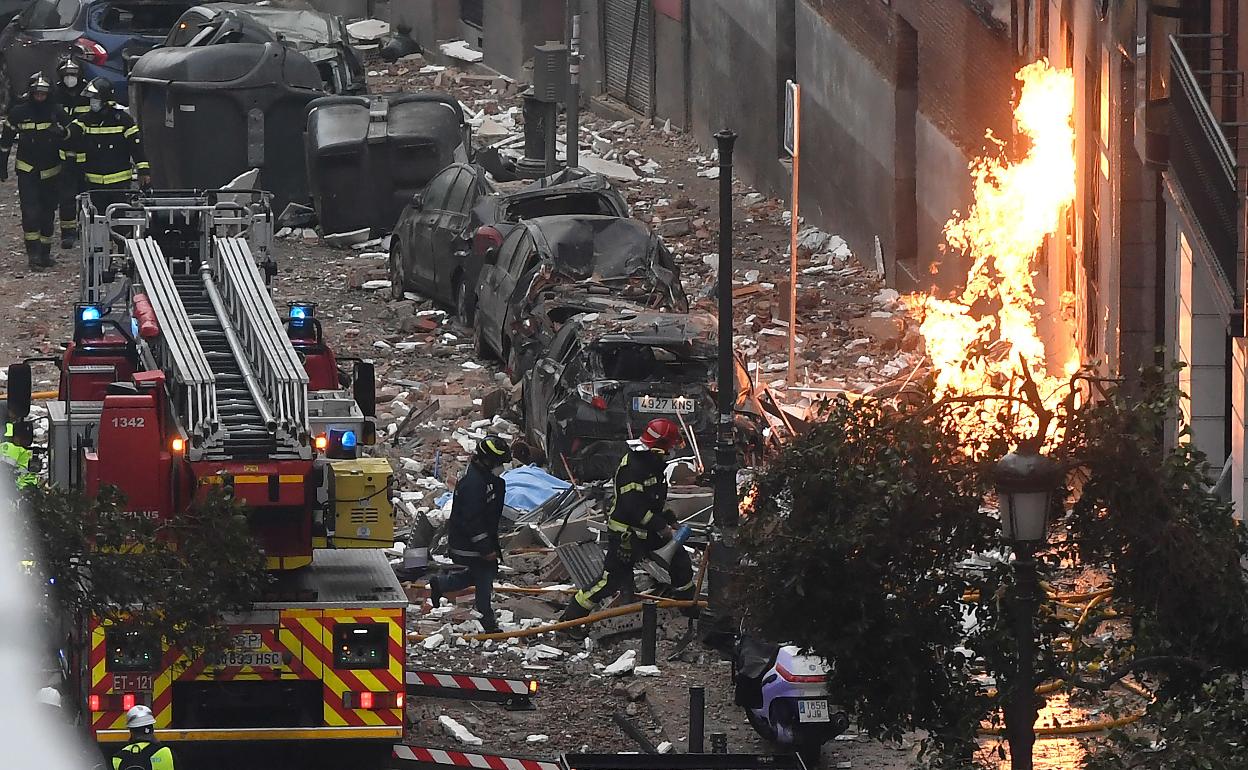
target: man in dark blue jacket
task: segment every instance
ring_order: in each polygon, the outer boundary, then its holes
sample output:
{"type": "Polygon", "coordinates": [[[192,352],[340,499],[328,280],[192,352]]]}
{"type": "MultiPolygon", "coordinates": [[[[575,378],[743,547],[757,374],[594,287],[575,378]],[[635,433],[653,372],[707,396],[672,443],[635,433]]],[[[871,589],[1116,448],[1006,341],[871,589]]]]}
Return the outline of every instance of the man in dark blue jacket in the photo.
{"type": "Polygon", "coordinates": [[[498,528],[503,509],[506,483],[499,475],[504,465],[512,459],[509,444],[500,437],[491,435],[479,441],[472,461],[455,489],[448,526],[449,552],[454,563],[464,568],[450,574],[432,576],[429,581],[431,598],[434,608],[438,607],[443,594],[460,590],[470,585],[475,586],[475,606],[486,632],[497,632],[498,628],[492,608],[492,586],[497,573],[500,554],[498,528]]]}

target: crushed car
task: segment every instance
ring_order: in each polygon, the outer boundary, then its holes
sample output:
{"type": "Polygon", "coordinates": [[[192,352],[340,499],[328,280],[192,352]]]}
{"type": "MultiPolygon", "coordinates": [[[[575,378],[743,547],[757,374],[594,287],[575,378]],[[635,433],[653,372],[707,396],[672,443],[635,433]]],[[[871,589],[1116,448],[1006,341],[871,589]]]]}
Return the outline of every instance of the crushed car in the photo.
{"type": "Polygon", "coordinates": [[[509,191],[496,188],[481,167],[460,162],[444,169],[405,207],[394,230],[390,252],[391,291],[397,300],[406,291],[417,291],[454,309],[464,324],[472,323],[477,301],[475,289],[488,249],[500,247],[506,235],[521,221],[549,215],[587,214],[629,217],[627,202],[605,177],[576,169],[509,191]]]}
{"type": "Polygon", "coordinates": [[[477,306],[474,340],[478,355],[493,355],[505,362],[514,382],[524,375],[512,355],[512,339],[545,288],[560,285],[608,292],[646,309],[686,313],[690,304],[681,284],[678,265],[664,243],[641,222],[620,217],[589,215],[539,217],[519,223],[504,239],[501,246],[488,248],[477,286],[477,306]]]}
{"type": "Polygon", "coordinates": [[[366,92],[365,71],[359,55],[351,45],[341,19],[300,3],[287,1],[280,3],[245,4],[221,2],[193,6],[184,12],[165,38],[164,47],[200,47],[232,43],[280,43],[313,62],[320,73],[325,92],[331,94],[361,94],[366,92]]]}
{"type": "MultiPolygon", "coordinates": [[[[717,415],[717,327],[715,317],[705,312],[673,313],[639,310],[630,312],[580,314],[567,320],[555,335],[546,353],[524,374],[522,392],[522,406],[527,438],[547,454],[552,472],[584,482],[610,478],[628,447],[652,418],[666,416],[683,426],[687,444],[680,454],[692,457],[699,468],[709,465],[715,444],[717,415]]],[[[736,425],[739,448],[751,463],[761,451],[765,420],[745,365],[738,357],[736,361],[736,425]]]]}

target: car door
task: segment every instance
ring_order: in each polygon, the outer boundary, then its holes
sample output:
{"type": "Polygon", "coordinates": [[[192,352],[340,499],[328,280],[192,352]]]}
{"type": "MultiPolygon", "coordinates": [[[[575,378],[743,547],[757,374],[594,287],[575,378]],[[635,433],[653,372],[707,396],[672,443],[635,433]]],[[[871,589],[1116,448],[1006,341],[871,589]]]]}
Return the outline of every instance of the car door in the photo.
{"type": "Polygon", "coordinates": [[[481,338],[492,348],[497,337],[496,331],[500,326],[505,309],[506,295],[500,294],[500,285],[509,263],[520,243],[522,237],[526,234],[523,228],[518,228],[509,234],[498,249],[491,249],[494,260],[490,261],[487,253],[486,262],[482,268],[477,288],[477,327],[481,338]]]}
{"type": "Polygon", "coordinates": [[[454,301],[457,289],[457,284],[467,256],[466,250],[471,242],[471,235],[465,235],[472,209],[481,195],[481,171],[476,167],[465,164],[454,164],[458,170],[442,208],[437,213],[437,224],[432,232],[433,238],[432,252],[435,260],[435,281],[439,296],[445,296],[454,301]]]}
{"type": "Polygon", "coordinates": [[[553,396],[564,371],[567,358],[575,345],[580,326],[577,322],[568,322],[555,334],[548,351],[526,374],[526,382],[524,391],[525,415],[532,436],[541,444],[545,444],[545,435],[553,396]]]}
{"type": "Polygon", "coordinates": [[[506,271],[500,273],[498,285],[498,305],[500,309],[496,349],[507,365],[512,307],[512,299],[518,284],[525,273],[533,267],[538,257],[533,237],[526,228],[521,230],[521,234],[514,253],[509,261],[506,271]]]}
{"type": "Polygon", "coordinates": [[[434,240],[433,232],[437,225],[438,215],[443,208],[459,171],[458,166],[451,166],[438,173],[425,188],[418,206],[414,200],[412,206],[413,210],[408,225],[408,232],[401,235],[411,256],[409,277],[421,291],[437,300],[447,301],[436,294],[434,240]]]}
{"type": "MultiPolygon", "coordinates": [[[[18,16],[5,37],[12,35],[4,49],[4,62],[12,95],[19,95],[25,92],[29,78],[36,72],[43,71],[52,81],[59,60],[69,54],[80,34],[75,25],[82,13],[81,0],[36,0],[18,16]]],[[[6,113],[9,105],[7,101],[3,106],[6,113]]]]}

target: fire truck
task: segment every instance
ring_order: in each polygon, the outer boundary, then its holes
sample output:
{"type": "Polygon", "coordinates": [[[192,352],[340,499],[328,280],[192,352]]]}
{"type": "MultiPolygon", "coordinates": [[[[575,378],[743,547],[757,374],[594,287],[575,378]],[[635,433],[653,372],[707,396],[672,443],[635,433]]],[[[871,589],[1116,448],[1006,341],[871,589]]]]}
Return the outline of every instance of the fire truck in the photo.
{"type": "Polygon", "coordinates": [[[387,460],[360,456],[360,447],[375,442],[375,376],[371,362],[334,355],[312,305],[295,303],[280,313],[271,297],[273,216],[267,192],[233,191],[131,193],[119,199],[81,197],[82,275],[71,340],[60,358],[29,360],[9,367],[9,420],[30,420],[32,365],[53,364],[60,370],[56,398],[47,402],[46,462],[49,484],[92,494],[109,484],[124,493],[128,516],[173,520],[208,488],[224,485],[240,500],[274,577],[272,588],[244,615],[222,619],[233,639],[232,649],[192,659],[176,648],[153,649],[97,618],[71,630],[67,652],[74,696],[95,739],[102,744],[127,740],[124,713],[138,703],[153,709],[159,739],[176,744],[252,741],[340,742],[384,758],[403,731],[406,596],[380,549],[393,542],[392,471],[387,460]]]}

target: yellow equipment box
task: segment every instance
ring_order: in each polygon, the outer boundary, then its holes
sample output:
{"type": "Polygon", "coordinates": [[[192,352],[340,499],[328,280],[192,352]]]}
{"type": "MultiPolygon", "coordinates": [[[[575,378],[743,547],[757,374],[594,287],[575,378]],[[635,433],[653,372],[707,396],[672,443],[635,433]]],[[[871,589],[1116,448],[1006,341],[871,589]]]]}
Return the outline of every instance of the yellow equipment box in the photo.
{"type": "MultiPolygon", "coordinates": [[[[355,548],[376,548],[387,547],[393,543],[395,522],[393,505],[390,498],[393,470],[388,460],[383,458],[359,458],[347,460],[334,460],[329,463],[329,498],[332,502],[334,536],[331,542],[318,542],[316,547],[355,548]]],[[[326,541],[324,537],[315,541],[326,541]]]]}

